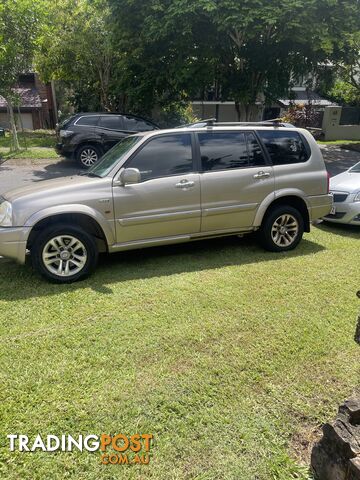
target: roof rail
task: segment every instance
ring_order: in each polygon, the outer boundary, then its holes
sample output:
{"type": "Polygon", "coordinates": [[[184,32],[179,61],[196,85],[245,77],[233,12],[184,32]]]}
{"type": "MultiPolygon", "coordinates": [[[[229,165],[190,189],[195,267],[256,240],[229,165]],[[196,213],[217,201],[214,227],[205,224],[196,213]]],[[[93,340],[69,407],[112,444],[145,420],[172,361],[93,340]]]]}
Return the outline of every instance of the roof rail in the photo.
{"type": "Polygon", "coordinates": [[[218,126],[228,127],[231,126],[262,126],[267,127],[271,126],[276,127],[283,127],[294,128],[294,125],[290,124],[291,123],[284,122],[279,118],[268,120],[261,121],[257,122],[217,122],[215,117],[214,118],[206,119],[200,120],[196,122],[184,125],[181,125],[175,128],[198,128],[218,126]]]}

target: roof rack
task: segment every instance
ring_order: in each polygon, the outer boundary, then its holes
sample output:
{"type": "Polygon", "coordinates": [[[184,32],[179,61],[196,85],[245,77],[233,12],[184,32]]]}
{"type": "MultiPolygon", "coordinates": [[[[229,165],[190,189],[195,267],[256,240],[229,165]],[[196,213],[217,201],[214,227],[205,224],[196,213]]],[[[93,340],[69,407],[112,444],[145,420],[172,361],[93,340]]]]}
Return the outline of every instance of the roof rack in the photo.
{"type": "Polygon", "coordinates": [[[198,128],[218,126],[222,126],[226,127],[233,126],[262,126],[267,127],[271,126],[276,127],[294,127],[294,125],[282,121],[278,118],[276,119],[266,120],[258,122],[217,122],[216,118],[211,118],[209,119],[200,120],[196,122],[176,127],[177,128],[198,128]]]}

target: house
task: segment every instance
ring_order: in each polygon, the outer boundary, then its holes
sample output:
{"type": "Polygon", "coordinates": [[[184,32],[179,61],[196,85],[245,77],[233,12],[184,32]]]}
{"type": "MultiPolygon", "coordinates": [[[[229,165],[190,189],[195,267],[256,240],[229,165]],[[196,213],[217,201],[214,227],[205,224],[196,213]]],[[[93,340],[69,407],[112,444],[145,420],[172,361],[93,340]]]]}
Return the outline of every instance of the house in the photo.
{"type": "MultiPolygon", "coordinates": [[[[279,99],[275,101],[270,105],[265,106],[263,101],[259,98],[255,106],[251,117],[253,121],[259,121],[272,119],[281,117],[284,114],[291,104],[307,104],[311,103],[318,110],[323,111],[325,106],[337,106],[332,102],[323,98],[310,88],[306,86],[305,82],[301,81],[296,86],[292,87],[289,98],[279,99]]],[[[227,122],[234,122],[238,121],[238,117],[234,101],[223,101],[219,100],[219,96],[215,95],[213,89],[203,95],[203,99],[197,98],[191,102],[194,114],[199,118],[217,118],[218,121],[227,122]]],[[[245,118],[245,112],[243,107],[241,107],[241,118],[245,118]]]]}
{"type": "MultiPolygon", "coordinates": [[[[20,112],[23,128],[32,130],[39,129],[54,129],[57,122],[57,114],[55,94],[52,83],[46,83],[41,82],[37,73],[33,72],[29,72],[19,76],[18,83],[12,90],[20,96],[20,112]]],[[[9,128],[9,120],[7,104],[4,98],[0,95],[0,127],[9,128]]],[[[18,127],[22,127],[19,119],[18,108],[14,106],[14,111],[18,127]]]]}

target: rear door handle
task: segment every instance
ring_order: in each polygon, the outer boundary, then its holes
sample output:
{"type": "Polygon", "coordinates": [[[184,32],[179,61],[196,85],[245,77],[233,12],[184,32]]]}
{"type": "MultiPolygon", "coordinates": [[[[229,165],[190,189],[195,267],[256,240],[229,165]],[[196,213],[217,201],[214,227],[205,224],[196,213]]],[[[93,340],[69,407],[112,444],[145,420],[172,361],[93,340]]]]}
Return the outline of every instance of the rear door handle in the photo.
{"type": "Polygon", "coordinates": [[[270,176],[270,173],[269,172],[259,171],[260,172],[256,173],[253,177],[256,179],[268,177],[270,176]]]}
{"type": "Polygon", "coordinates": [[[193,181],[191,181],[184,179],[179,182],[175,184],[176,189],[177,188],[180,188],[185,189],[193,187],[195,184],[195,182],[193,181]]]}

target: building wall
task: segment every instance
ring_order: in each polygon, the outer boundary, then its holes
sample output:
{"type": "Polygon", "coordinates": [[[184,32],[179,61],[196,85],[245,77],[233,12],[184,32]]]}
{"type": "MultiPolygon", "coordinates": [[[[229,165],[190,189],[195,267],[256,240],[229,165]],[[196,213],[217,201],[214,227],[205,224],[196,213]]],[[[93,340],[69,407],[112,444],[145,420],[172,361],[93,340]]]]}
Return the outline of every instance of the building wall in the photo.
{"type": "MultiPolygon", "coordinates": [[[[31,112],[23,112],[22,111],[21,116],[23,127],[24,129],[28,129],[33,130],[34,128],[33,113],[31,112]]],[[[9,115],[5,112],[0,112],[0,127],[5,128],[10,128],[9,115]]],[[[19,120],[18,115],[15,111],[15,115],[16,123],[19,130],[21,127],[21,123],[19,120]]]]}
{"type": "MultiPolygon", "coordinates": [[[[238,116],[236,111],[234,102],[208,102],[193,101],[192,104],[192,108],[195,115],[198,119],[217,118],[221,122],[238,122],[238,116]],[[215,114],[218,112],[218,115],[215,114]]],[[[263,107],[259,106],[254,116],[253,120],[258,121],[262,120],[263,107]]],[[[245,117],[245,110],[242,106],[240,110],[241,114],[241,118],[244,119],[245,117]]]]}
{"type": "Polygon", "coordinates": [[[325,107],[322,125],[322,129],[324,136],[324,140],[360,140],[360,125],[340,125],[340,122],[342,107],[334,106],[325,107]]]}

